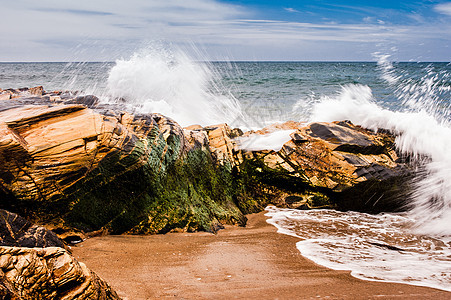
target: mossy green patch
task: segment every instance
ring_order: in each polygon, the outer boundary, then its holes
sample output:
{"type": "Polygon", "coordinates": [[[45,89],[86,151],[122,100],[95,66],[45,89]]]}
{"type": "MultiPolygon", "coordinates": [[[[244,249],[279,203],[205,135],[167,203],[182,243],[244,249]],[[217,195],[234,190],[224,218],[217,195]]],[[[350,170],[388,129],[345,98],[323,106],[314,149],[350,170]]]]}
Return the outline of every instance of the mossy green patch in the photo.
{"type": "Polygon", "coordinates": [[[180,137],[176,135],[169,135],[166,140],[160,135],[152,139],[136,141],[131,153],[115,152],[105,157],[96,169],[89,173],[83,181],[71,187],[69,201],[71,209],[63,216],[72,226],[88,231],[106,227],[113,233],[164,233],[176,228],[182,228],[188,231],[201,230],[214,231],[215,224],[222,220],[229,223],[245,224],[245,219],[242,213],[235,205],[236,192],[230,166],[215,164],[208,150],[195,149],[183,154],[180,137]]]}

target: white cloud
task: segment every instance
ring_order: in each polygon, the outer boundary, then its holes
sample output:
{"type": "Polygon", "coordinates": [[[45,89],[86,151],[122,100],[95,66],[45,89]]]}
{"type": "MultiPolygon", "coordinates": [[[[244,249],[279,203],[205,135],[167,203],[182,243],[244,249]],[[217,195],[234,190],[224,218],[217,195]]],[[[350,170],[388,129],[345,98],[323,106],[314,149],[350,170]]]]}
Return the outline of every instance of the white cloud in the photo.
{"type": "Polygon", "coordinates": [[[299,11],[293,8],[285,8],[283,9],[291,13],[298,13],[299,11]]]}
{"type": "MultiPolygon", "coordinates": [[[[423,24],[415,26],[385,24],[375,18],[364,18],[360,23],[352,24],[292,22],[256,19],[254,12],[241,6],[225,4],[214,0],[192,0],[188,1],[168,0],[164,1],[156,0],[99,0],[95,1],[85,0],[74,1],[62,0],[57,1],[47,0],[36,1],[32,0],[0,0],[3,15],[0,19],[0,61],[25,60],[113,60],[120,56],[126,56],[147,42],[153,40],[161,40],[176,44],[199,44],[212,59],[220,59],[227,56],[233,59],[320,59],[319,54],[326,60],[346,59],[351,60],[362,56],[354,50],[359,49],[368,58],[378,44],[390,43],[400,47],[400,53],[404,45],[423,43],[437,47],[437,43],[430,43],[433,39],[450,41],[450,24],[423,24]]],[[[291,7],[286,11],[295,12],[291,7]]]]}
{"type": "Polygon", "coordinates": [[[442,14],[450,15],[451,17],[451,2],[447,2],[447,3],[436,4],[438,5],[434,6],[434,10],[442,14]]]}

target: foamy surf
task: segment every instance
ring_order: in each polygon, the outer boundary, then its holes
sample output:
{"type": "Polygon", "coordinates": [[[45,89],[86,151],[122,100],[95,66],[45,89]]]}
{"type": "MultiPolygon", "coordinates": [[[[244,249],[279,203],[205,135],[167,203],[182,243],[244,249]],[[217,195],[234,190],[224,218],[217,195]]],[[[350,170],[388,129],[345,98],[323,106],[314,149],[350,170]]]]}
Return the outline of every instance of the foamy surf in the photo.
{"type": "Polygon", "coordinates": [[[278,228],[279,232],[300,238],[297,247],[304,256],[317,263],[336,270],[350,270],[352,275],[361,279],[404,283],[421,286],[426,286],[451,291],[451,156],[449,152],[451,145],[450,109],[448,73],[444,72],[436,73],[431,67],[424,70],[425,75],[414,78],[405,72],[399,72],[386,56],[380,55],[378,63],[381,78],[386,82],[397,100],[386,105],[374,96],[371,88],[367,85],[357,84],[344,85],[337,94],[322,97],[313,107],[310,121],[326,121],[349,120],[354,123],[373,130],[384,129],[391,131],[396,135],[396,147],[402,153],[411,157],[418,170],[409,201],[409,210],[403,214],[393,214],[371,215],[355,212],[342,212],[326,210],[301,211],[268,207],[269,222],[278,228]]]}
{"type": "Polygon", "coordinates": [[[318,210],[304,211],[289,209],[282,209],[271,206],[267,210],[266,216],[272,217],[267,222],[278,228],[278,232],[297,237],[301,239],[296,245],[302,255],[319,264],[337,270],[350,270],[352,275],[361,279],[379,281],[403,283],[414,285],[431,287],[451,291],[451,238],[434,238],[410,232],[410,226],[417,221],[407,215],[386,214],[372,215],[355,212],[340,212],[332,210],[318,210]]]}

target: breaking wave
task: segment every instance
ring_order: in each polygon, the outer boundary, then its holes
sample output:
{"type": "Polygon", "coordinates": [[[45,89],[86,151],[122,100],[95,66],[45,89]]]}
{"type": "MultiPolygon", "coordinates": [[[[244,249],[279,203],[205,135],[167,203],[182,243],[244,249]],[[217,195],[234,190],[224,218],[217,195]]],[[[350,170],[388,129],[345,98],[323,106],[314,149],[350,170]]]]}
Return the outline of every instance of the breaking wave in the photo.
{"type": "Polygon", "coordinates": [[[239,103],[231,94],[223,95],[218,76],[212,64],[204,62],[196,62],[182,51],[169,49],[161,46],[147,48],[136,53],[131,58],[117,60],[115,65],[110,71],[107,83],[107,90],[108,98],[126,105],[130,111],[145,113],[160,113],[174,119],[183,126],[195,124],[206,125],[221,123],[238,124],[244,117],[239,103]]]}
{"type": "Polygon", "coordinates": [[[354,123],[373,130],[380,128],[392,131],[396,136],[396,146],[401,153],[411,155],[420,165],[424,166],[418,174],[410,201],[410,215],[416,219],[414,226],[417,232],[439,236],[451,235],[451,156],[449,150],[451,146],[450,107],[450,92],[447,83],[449,74],[444,72],[438,73],[431,68],[426,70],[426,75],[420,78],[412,78],[405,73],[397,74],[394,65],[388,61],[387,56],[381,56],[378,62],[383,78],[392,88],[394,94],[397,98],[397,109],[383,108],[373,96],[371,89],[364,85],[350,85],[344,86],[339,94],[334,97],[324,97],[313,109],[312,120],[331,121],[348,119],[354,123]]]}

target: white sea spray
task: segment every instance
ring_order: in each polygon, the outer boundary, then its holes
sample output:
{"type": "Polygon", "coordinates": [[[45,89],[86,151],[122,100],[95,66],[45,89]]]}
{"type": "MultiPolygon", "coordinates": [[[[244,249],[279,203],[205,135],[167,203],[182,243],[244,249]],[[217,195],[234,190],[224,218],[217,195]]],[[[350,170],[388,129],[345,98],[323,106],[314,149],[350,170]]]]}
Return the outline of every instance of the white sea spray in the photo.
{"type": "MultiPolygon", "coordinates": [[[[345,120],[350,120],[354,123],[373,130],[382,129],[388,129],[396,135],[396,145],[399,151],[410,155],[420,163],[424,163],[424,169],[415,182],[415,187],[410,200],[410,213],[418,221],[414,226],[419,232],[435,235],[451,235],[451,155],[449,151],[451,147],[451,128],[447,117],[437,113],[438,111],[432,108],[431,103],[438,104],[439,98],[435,97],[434,91],[438,92],[438,84],[434,89],[417,87],[412,87],[408,89],[417,91],[406,98],[399,97],[401,102],[405,103],[408,109],[401,111],[392,111],[381,107],[373,96],[370,87],[362,85],[348,85],[343,87],[340,93],[334,97],[325,97],[314,108],[311,119],[324,121],[345,120]],[[426,95],[419,92],[423,90],[426,95]]],[[[393,69],[385,66],[382,70],[390,73],[384,76],[389,77],[388,84],[401,84],[398,77],[395,81],[393,69]]],[[[423,82],[430,87],[430,80],[423,80],[416,84],[420,86],[423,82]]],[[[403,90],[403,87],[396,86],[396,94],[403,90]]],[[[381,63],[384,67],[387,63],[385,59],[381,63]]]]}
{"type": "Polygon", "coordinates": [[[211,64],[196,62],[182,51],[159,46],[144,49],[135,53],[131,58],[117,60],[115,65],[110,71],[108,80],[107,91],[110,99],[114,101],[121,101],[131,110],[142,113],[160,113],[172,118],[183,126],[195,124],[208,125],[223,123],[239,123],[243,118],[241,107],[237,100],[231,95],[225,96],[218,92],[218,80],[211,64]]]}

